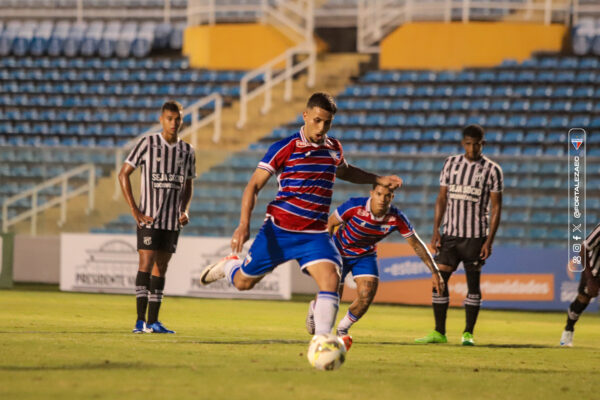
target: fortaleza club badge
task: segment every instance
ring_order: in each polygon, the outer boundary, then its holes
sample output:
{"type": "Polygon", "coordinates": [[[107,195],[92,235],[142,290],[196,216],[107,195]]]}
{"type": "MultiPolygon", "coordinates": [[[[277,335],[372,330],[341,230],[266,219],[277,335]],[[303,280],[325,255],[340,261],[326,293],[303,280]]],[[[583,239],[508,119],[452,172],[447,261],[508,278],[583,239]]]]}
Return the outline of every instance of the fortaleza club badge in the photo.
{"type": "Polygon", "coordinates": [[[572,137],[571,142],[575,150],[579,150],[581,146],[583,143],[583,139],[581,138],[573,138],[572,137]]]}

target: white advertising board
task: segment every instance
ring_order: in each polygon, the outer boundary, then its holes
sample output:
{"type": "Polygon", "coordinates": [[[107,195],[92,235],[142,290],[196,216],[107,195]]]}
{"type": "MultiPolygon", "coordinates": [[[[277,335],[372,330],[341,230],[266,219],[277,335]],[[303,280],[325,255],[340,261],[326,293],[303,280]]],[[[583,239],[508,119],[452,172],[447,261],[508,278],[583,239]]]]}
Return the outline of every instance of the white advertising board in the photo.
{"type": "MultiPolygon", "coordinates": [[[[66,291],[117,293],[135,294],[135,280],[138,268],[138,258],[135,235],[89,234],[61,234],[60,289],[66,291]]],[[[218,281],[203,287],[199,281],[200,274],[204,267],[222,258],[230,253],[229,238],[180,237],[177,249],[170,262],[166,277],[165,295],[201,297],[272,299],[291,299],[291,274],[292,262],[283,263],[258,283],[251,291],[239,291],[224,280],[218,281]]],[[[250,247],[247,243],[245,250],[250,247]]]]}

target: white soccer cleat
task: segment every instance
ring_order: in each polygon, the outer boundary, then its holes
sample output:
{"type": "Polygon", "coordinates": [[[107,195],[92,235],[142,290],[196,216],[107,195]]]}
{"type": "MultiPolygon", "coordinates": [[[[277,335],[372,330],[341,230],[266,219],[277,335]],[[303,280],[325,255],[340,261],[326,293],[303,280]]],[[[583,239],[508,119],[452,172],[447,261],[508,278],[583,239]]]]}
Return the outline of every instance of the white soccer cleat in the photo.
{"type": "Polygon", "coordinates": [[[226,257],[225,257],[219,261],[208,266],[203,270],[200,277],[200,281],[202,285],[207,285],[217,280],[224,278],[225,274],[224,267],[227,262],[231,260],[239,260],[239,256],[232,254],[226,257]]]}
{"type": "Polygon", "coordinates": [[[561,347],[573,347],[573,340],[574,332],[565,330],[561,335],[560,344],[561,347]]]}

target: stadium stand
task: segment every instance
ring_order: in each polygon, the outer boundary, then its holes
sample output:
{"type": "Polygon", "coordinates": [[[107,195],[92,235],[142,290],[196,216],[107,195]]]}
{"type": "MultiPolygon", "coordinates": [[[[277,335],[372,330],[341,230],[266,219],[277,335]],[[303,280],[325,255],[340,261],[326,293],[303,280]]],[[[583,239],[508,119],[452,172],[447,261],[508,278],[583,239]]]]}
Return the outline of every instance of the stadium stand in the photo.
{"type": "MultiPolygon", "coordinates": [[[[146,131],[157,122],[158,111],[166,99],[175,98],[186,107],[201,98],[215,92],[223,95],[226,106],[239,96],[239,82],[245,71],[216,71],[190,68],[187,58],[175,51],[181,47],[182,26],[147,21],[140,24],[115,21],[94,21],[87,23],[52,22],[44,20],[37,22],[12,21],[0,25],[0,149],[2,184],[0,191],[0,201],[25,190],[72,167],[91,161],[97,165],[97,176],[107,176],[114,165],[114,149],[146,131]],[[79,157],[74,149],[83,149],[79,157]]],[[[258,77],[251,85],[260,82],[262,78],[258,77]]],[[[209,112],[210,104],[203,111],[209,112]]],[[[21,205],[28,207],[28,200],[21,205]]]]}
{"type": "MultiPolygon", "coordinates": [[[[396,193],[396,201],[424,236],[428,236],[432,225],[439,173],[445,156],[463,151],[459,145],[461,128],[466,124],[477,123],[487,128],[485,153],[502,165],[505,174],[504,219],[498,234],[498,244],[558,247],[564,244],[566,217],[566,174],[563,166],[566,161],[566,135],[570,127],[588,127],[588,143],[600,143],[600,91],[596,76],[599,59],[591,56],[581,58],[546,54],[537,56],[520,63],[508,59],[496,68],[467,69],[460,71],[369,71],[337,97],[340,110],[329,134],[342,140],[347,158],[357,166],[385,173],[398,173],[404,180],[404,188],[396,193]]],[[[300,115],[297,120],[276,129],[267,137],[251,145],[248,151],[235,154],[227,161],[205,173],[198,180],[192,204],[191,226],[185,229],[188,233],[210,236],[229,235],[237,225],[242,191],[258,161],[271,143],[294,132],[301,123],[300,115]]],[[[261,193],[253,215],[252,234],[256,234],[267,204],[277,187],[273,179],[261,193]]],[[[334,206],[351,196],[362,196],[369,190],[338,181],[334,195],[334,206]]],[[[600,218],[598,185],[588,181],[588,219],[591,224],[600,218]]],[[[97,231],[131,232],[131,222],[123,216],[97,231]]],[[[600,171],[600,154],[596,148],[589,151],[588,176],[596,176],[600,171]]]]}

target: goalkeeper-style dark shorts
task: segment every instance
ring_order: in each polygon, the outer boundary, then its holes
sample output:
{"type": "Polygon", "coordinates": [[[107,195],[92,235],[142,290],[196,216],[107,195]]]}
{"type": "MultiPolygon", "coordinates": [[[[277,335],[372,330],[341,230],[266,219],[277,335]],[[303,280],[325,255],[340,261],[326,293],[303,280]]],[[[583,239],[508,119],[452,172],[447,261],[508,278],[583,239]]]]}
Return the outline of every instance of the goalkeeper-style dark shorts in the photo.
{"type": "Polygon", "coordinates": [[[479,255],[482,247],[487,237],[475,238],[466,238],[444,235],[441,236],[441,245],[434,257],[436,263],[451,266],[455,271],[461,261],[462,261],[466,269],[468,267],[481,268],[485,263],[485,261],[480,259],[479,255]]]}
{"type": "Polygon", "coordinates": [[[160,229],[144,228],[137,227],[137,250],[151,250],[162,251],[168,253],[175,253],[178,241],[179,231],[163,230],[160,229]]]}

